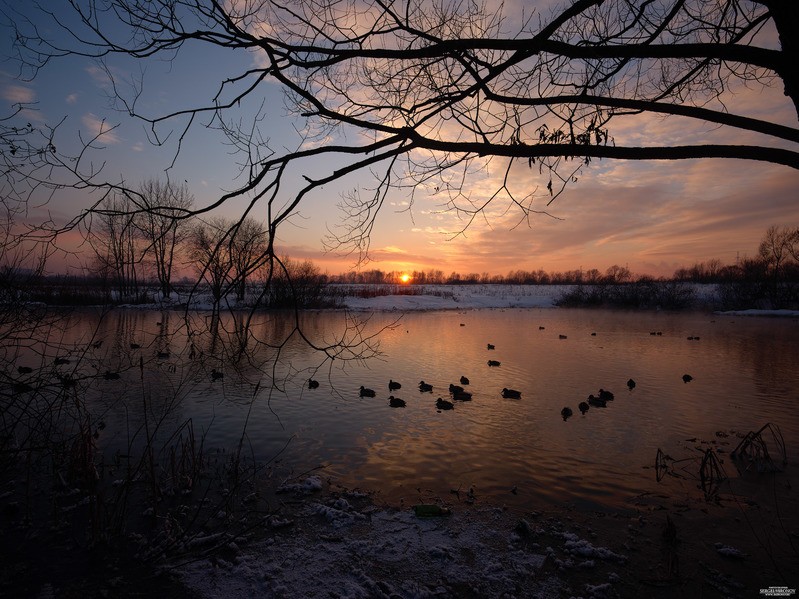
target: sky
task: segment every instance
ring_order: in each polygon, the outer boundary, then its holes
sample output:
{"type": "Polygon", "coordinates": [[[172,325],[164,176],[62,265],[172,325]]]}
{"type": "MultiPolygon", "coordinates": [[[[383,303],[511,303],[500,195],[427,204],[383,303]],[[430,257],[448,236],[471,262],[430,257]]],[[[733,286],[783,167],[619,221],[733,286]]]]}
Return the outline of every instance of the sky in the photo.
{"type": "MultiPolygon", "coordinates": [[[[789,168],[752,161],[714,159],[682,161],[593,161],[551,206],[544,179],[537,170],[518,165],[511,170],[511,184],[515,190],[538,189],[535,208],[542,211],[524,222],[503,198],[496,199],[480,218],[468,225],[463,215],[447,209],[445,196],[431,188],[393,190],[381,210],[372,233],[369,263],[356,266],[356,256],[326,250],[325,236],[342,223],[340,204],[343,195],[359,187],[364,195],[375,182],[366,171],[308,196],[279,234],[278,251],[293,258],[311,260],[332,275],[358,267],[385,271],[440,270],[444,272],[505,274],[513,270],[559,271],[626,266],[635,273],[668,276],[680,267],[717,258],[727,265],[742,257],[755,255],[759,241],[769,225],[799,226],[799,172],[789,168]]],[[[90,57],[66,56],[50,62],[33,80],[18,79],[14,63],[6,60],[0,65],[0,109],[6,114],[16,102],[32,103],[22,116],[36,125],[52,125],[66,117],[58,132],[59,149],[74,150],[82,139],[116,127],[98,138],[97,148],[86,157],[110,180],[132,184],[158,177],[187,183],[197,206],[209,205],[222,194],[243,184],[237,157],[220,133],[197,122],[175,155],[182,119],[159,129],[167,143],[155,146],[152,133],[113,102],[109,76],[90,57]]],[[[217,52],[194,46],[170,60],[115,60],[109,62],[118,89],[129,98],[133,95],[128,83],[143,73],[146,83],[135,108],[151,116],[176,111],[212,97],[220,80],[258,64],[256,55],[217,52]]],[[[745,136],[692,123],[651,117],[638,119],[613,131],[617,138],[642,144],[703,142],[713,138],[741,144],[753,141],[745,136]]],[[[241,107],[241,115],[253,115],[263,102],[262,132],[274,148],[295,148],[300,142],[297,130],[303,125],[288,117],[280,87],[268,81],[260,86],[255,99],[241,107]]],[[[766,89],[739,87],[727,100],[732,109],[796,126],[796,113],[778,86],[766,89]]],[[[70,189],[53,198],[46,206],[32,206],[27,217],[67,221],[98,198],[88,193],[70,189]]],[[[481,202],[495,190],[506,165],[496,159],[471,177],[466,192],[472,201],[481,202]]],[[[71,253],[56,253],[49,265],[51,272],[79,268],[88,261],[76,232],[62,237],[58,244],[71,253]]],[[[245,200],[233,200],[214,213],[232,217],[242,213],[245,200]]],[[[310,176],[335,164],[302,164],[310,176]]],[[[49,22],[36,23],[48,34],[59,35],[49,22]]],[[[290,201],[295,187],[289,183],[280,201],[290,201]]],[[[6,35],[2,51],[8,52],[10,40],[6,35]]]]}

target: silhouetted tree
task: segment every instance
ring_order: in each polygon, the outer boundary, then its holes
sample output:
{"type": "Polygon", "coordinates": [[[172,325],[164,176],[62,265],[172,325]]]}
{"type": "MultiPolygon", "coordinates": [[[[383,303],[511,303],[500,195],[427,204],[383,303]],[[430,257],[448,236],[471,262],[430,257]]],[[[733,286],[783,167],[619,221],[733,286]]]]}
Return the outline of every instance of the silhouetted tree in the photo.
{"type": "Polygon", "coordinates": [[[439,194],[448,208],[464,216],[467,225],[492,202],[504,201],[520,210],[520,221],[541,210],[539,203],[553,200],[594,159],[666,160],[726,158],[766,161],[799,170],[798,131],[795,118],[788,125],[739,110],[731,100],[739,84],[758,89],[779,86],[798,111],[799,5],[795,0],[575,0],[545,13],[502,14],[502,9],[475,2],[297,0],[289,4],[275,0],[153,0],[76,0],[56,6],[5,1],[15,47],[25,72],[33,74],[46,63],[70,54],[107,60],[115,54],[142,61],[172,58],[199,45],[243,56],[241,69],[218,80],[219,93],[208,102],[154,114],[143,113],[146,82],[135,82],[130,98],[120,95],[125,86],[113,86],[123,108],[149,125],[154,142],[165,143],[176,127],[185,133],[172,137],[181,144],[189,128],[201,122],[216,122],[238,151],[246,181],[239,188],[219,198],[217,206],[236,195],[267,204],[266,225],[270,239],[311,192],[358,171],[371,171],[376,184],[342,196],[344,220],[327,242],[365,257],[376,218],[391,188],[411,186],[439,194]],[[252,97],[259,107],[263,87],[277,84],[286,92],[287,106],[309,138],[296,150],[271,147],[257,126],[265,120],[259,111],[243,122],[240,108],[252,97]],[[646,115],[670,117],[693,128],[707,127],[708,143],[681,145],[667,133],[640,146],[636,138],[622,136],[646,115]],[[475,194],[467,176],[491,160],[500,161],[505,177],[494,192],[475,194]],[[516,163],[541,172],[540,185],[514,188],[509,173],[516,163]],[[289,180],[303,182],[289,200],[280,195],[289,180]],[[729,143],[729,139],[755,139],[749,144],[729,143]],[[59,18],[61,10],[71,10],[68,20],[59,18]]]}
{"type": "Polygon", "coordinates": [[[769,292],[769,298],[773,307],[790,307],[797,299],[797,284],[799,284],[799,265],[796,260],[797,251],[799,247],[799,228],[780,227],[772,224],[766,231],[758,247],[758,254],[766,274],[769,292]]]}
{"type": "Polygon", "coordinates": [[[129,196],[122,194],[108,195],[98,207],[89,231],[89,240],[96,257],[97,270],[110,276],[112,283],[118,294],[117,301],[138,300],[140,279],[139,268],[142,261],[142,251],[134,222],[136,214],[129,196]]]}
{"type": "Polygon", "coordinates": [[[145,241],[144,253],[152,259],[162,296],[166,298],[170,297],[173,266],[178,245],[189,235],[186,217],[192,206],[194,200],[186,184],[179,185],[170,181],[165,182],[157,179],[149,179],[139,186],[139,196],[143,210],[137,214],[134,222],[145,241]]]}
{"type": "Polygon", "coordinates": [[[251,276],[260,269],[270,264],[270,257],[265,229],[251,218],[240,221],[216,217],[194,225],[188,239],[188,255],[200,278],[207,283],[213,299],[215,310],[219,309],[221,300],[233,291],[237,299],[242,302],[245,298],[247,283],[251,276]]]}

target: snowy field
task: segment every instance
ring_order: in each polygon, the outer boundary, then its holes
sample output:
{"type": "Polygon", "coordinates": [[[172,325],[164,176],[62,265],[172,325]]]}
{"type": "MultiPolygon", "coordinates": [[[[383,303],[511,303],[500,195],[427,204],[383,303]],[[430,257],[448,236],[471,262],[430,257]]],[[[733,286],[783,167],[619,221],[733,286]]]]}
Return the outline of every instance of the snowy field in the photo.
{"type": "Polygon", "coordinates": [[[386,295],[368,298],[345,296],[343,300],[348,309],[362,311],[379,311],[394,310],[398,311],[497,308],[550,308],[555,306],[555,301],[573,286],[556,285],[437,285],[414,287],[420,294],[408,295],[386,295]]]}
{"type": "MultiPolygon", "coordinates": [[[[343,308],[354,311],[395,311],[399,312],[445,310],[532,308],[554,308],[558,299],[576,287],[575,285],[424,285],[405,287],[394,285],[340,285],[340,289],[353,294],[349,295],[340,292],[338,296],[343,308]],[[394,289],[400,290],[397,294],[379,294],[394,289]]],[[[190,298],[177,296],[168,301],[162,301],[158,306],[164,310],[177,305],[187,306],[195,310],[212,310],[212,303],[208,297],[198,293],[190,298]]],[[[768,310],[748,309],[723,313],[747,316],[780,316],[799,317],[799,310],[768,310]]],[[[693,284],[694,294],[698,302],[710,304],[716,293],[716,285],[693,284]]],[[[224,307],[247,308],[247,305],[238,306],[230,297],[224,307]]],[[[153,307],[145,305],[140,307],[153,307]]]]}

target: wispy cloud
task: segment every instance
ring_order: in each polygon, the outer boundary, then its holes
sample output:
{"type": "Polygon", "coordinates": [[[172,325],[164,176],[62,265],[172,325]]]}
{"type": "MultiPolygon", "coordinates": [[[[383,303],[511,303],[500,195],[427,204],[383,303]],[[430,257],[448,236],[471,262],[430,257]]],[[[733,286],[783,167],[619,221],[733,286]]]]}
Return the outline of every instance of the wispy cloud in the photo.
{"type": "Polygon", "coordinates": [[[104,120],[91,113],[82,116],[82,122],[93,138],[102,143],[113,144],[118,144],[121,140],[111,125],[104,120]]]}
{"type": "Polygon", "coordinates": [[[2,97],[6,100],[13,104],[29,104],[36,101],[36,93],[30,88],[17,85],[8,85],[3,87],[2,92],[2,97]]]}

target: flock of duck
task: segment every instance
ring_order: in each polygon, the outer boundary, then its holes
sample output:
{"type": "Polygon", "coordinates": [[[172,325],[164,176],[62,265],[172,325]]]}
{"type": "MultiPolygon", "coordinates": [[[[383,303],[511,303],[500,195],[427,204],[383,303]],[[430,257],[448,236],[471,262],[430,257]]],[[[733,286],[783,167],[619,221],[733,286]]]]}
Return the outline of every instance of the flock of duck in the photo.
{"type": "MultiPolygon", "coordinates": [[[[439,396],[434,404],[438,412],[454,409],[456,401],[468,401],[472,399],[472,393],[464,389],[470,382],[466,376],[460,376],[459,385],[450,383],[448,390],[452,401],[439,396]]],[[[578,408],[581,414],[585,415],[591,407],[598,408],[606,408],[608,402],[614,400],[614,394],[610,391],[600,388],[596,394],[590,394],[586,400],[579,403],[578,408]]],[[[518,390],[506,387],[501,390],[501,396],[506,399],[521,399],[522,393],[518,390]]],[[[407,407],[406,401],[390,394],[388,400],[389,406],[395,408],[407,407]]],[[[359,397],[364,398],[374,398],[377,394],[375,390],[361,385],[359,391],[359,397]]],[[[418,384],[419,393],[433,393],[434,386],[422,380],[418,384]]],[[[568,406],[564,406],[560,413],[564,421],[568,420],[575,412],[568,406]]],[[[402,384],[390,378],[388,388],[390,393],[402,388],[402,384]]],[[[319,387],[319,382],[313,379],[308,379],[308,389],[315,389],[319,387]]],[[[632,392],[636,386],[635,380],[631,378],[627,382],[628,391],[632,392]]],[[[497,367],[501,365],[500,361],[489,359],[487,363],[489,367],[497,367]]],[[[684,383],[690,383],[694,378],[689,374],[685,374],[681,377],[684,383]]],[[[486,349],[494,350],[495,346],[489,343],[486,349]]]]}

